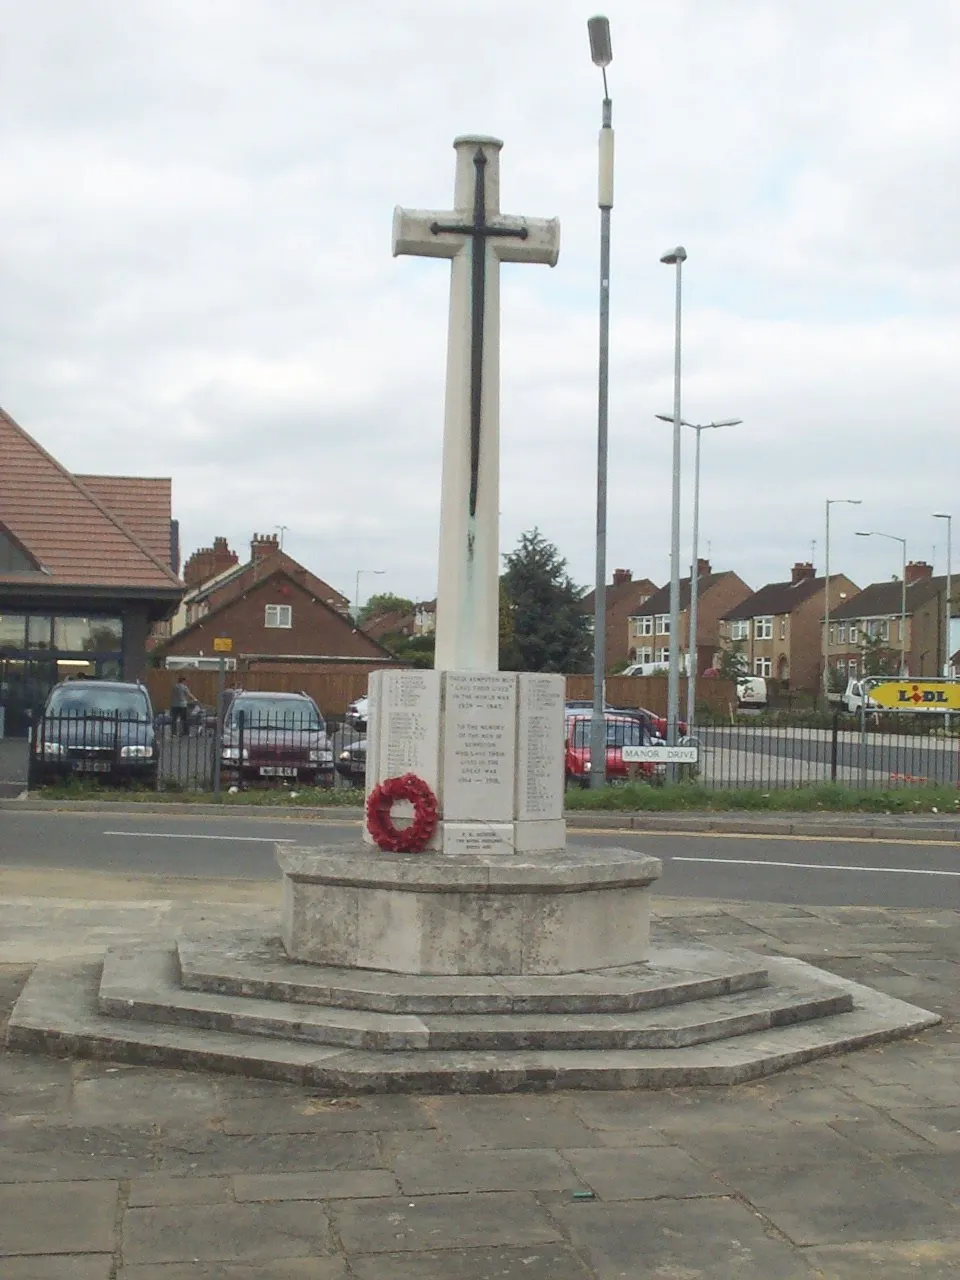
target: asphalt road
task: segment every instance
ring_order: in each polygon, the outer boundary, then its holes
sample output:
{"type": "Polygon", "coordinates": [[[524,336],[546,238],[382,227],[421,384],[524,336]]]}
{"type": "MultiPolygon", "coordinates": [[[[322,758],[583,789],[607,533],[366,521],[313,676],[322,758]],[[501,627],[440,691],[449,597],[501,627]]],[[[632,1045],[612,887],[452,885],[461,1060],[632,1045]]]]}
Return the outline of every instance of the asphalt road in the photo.
{"type": "MultiPolygon", "coordinates": [[[[832,735],[829,730],[812,730],[804,728],[772,730],[760,722],[756,728],[740,724],[736,726],[708,726],[697,730],[697,736],[706,751],[738,752],[741,759],[720,769],[726,783],[774,783],[778,778],[794,776],[789,766],[799,764],[818,764],[828,771],[831,763],[832,735]]],[[[859,730],[843,729],[838,735],[836,764],[841,778],[853,776],[864,766],[872,784],[878,776],[900,774],[926,778],[933,782],[954,786],[960,779],[960,751],[956,740],[944,740],[918,734],[877,733],[869,724],[864,747],[859,730]]]]}
{"type": "MultiPolygon", "coordinates": [[[[659,890],[663,895],[805,905],[862,905],[909,908],[960,908],[960,849],[955,842],[903,842],[817,838],[570,830],[570,845],[614,845],[641,849],[664,860],[659,890]]],[[[358,839],[359,823],[315,822],[276,815],[241,817],[104,813],[97,814],[17,812],[0,811],[0,868],[45,868],[207,878],[272,879],[278,876],[273,853],[277,841],[312,844],[358,839]]]]}

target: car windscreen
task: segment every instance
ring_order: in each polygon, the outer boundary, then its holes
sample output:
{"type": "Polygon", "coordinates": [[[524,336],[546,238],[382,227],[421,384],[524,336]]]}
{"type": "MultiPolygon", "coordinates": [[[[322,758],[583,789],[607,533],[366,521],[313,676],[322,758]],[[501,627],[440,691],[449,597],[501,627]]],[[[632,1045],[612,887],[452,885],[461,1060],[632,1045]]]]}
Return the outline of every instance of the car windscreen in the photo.
{"type": "MultiPolygon", "coordinates": [[[[646,741],[645,726],[640,720],[606,720],[606,747],[621,747],[625,745],[644,745],[646,741]]],[[[585,718],[575,720],[572,745],[581,748],[591,746],[591,721],[585,718]]]]}
{"type": "Polygon", "coordinates": [[[621,721],[608,721],[606,725],[606,741],[608,747],[638,746],[645,744],[645,726],[641,721],[632,719],[621,721]]]}
{"type": "Polygon", "coordinates": [[[79,683],[72,686],[61,687],[52,693],[47,714],[53,716],[105,716],[144,721],[150,720],[150,708],[145,693],[136,689],[121,689],[100,687],[79,683]]]}
{"type": "Polygon", "coordinates": [[[255,699],[239,698],[232,703],[229,712],[228,724],[234,728],[239,727],[239,714],[243,713],[245,727],[261,729],[310,730],[321,731],[324,727],[324,723],[313,703],[306,699],[277,699],[268,697],[255,699]]]}

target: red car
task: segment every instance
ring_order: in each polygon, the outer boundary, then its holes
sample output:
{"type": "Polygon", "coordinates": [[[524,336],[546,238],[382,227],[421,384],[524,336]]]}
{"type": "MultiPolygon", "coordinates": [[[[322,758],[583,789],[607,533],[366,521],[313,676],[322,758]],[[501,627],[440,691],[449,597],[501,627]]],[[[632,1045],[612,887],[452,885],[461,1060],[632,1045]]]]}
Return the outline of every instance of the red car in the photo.
{"type": "MultiPolygon", "coordinates": [[[[622,760],[622,748],[627,745],[632,746],[648,745],[654,740],[646,721],[635,715],[606,713],[606,774],[609,781],[616,782],[627,781],[629,768],[622,760]]],[[[590,758],[591,721],[590,715],[577,715],[567,718],[565,729],[565,768],[567,785],[579,785],[585,787],[589,784],[591,763],[590,758]]],[[[649,763],[628,766],[637,770],[638,777],[649,780],[662,771],[662,767],[649,763]]]]}
{"type": "MultiPolygon", "coordinates": [[[[665,740],[667,735],[667,718],[644,708],[631,709],[627,708],[615,709],[618,714],[633,716],[638,716],[644,718],[652,733],[665,740]]],[[[678,736],[686,736],[688,729],[687,721],[678,720],[678,736]]]]}

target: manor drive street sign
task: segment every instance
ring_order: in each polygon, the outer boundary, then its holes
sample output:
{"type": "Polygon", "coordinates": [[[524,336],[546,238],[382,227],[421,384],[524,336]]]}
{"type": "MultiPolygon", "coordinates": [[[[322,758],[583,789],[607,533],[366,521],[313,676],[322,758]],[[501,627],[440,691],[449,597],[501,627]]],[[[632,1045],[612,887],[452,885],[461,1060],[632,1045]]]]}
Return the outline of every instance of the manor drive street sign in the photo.
{"type": "Polygon", "coordinates": [[[939,712],[960,711],[960,682],[946,681],[928,681],[892,680],[870,685],[868,695],[877,705],[886,709],[905,711],[934,711],[939,712]]]}
{"type": "Polygon", "coordinates": [[[643,746],[623,746],[621,755],[624,763],[696,763],[698,759],[698,747],[694,745],[682,745],[670,746],[647,745],[643,746]]]}

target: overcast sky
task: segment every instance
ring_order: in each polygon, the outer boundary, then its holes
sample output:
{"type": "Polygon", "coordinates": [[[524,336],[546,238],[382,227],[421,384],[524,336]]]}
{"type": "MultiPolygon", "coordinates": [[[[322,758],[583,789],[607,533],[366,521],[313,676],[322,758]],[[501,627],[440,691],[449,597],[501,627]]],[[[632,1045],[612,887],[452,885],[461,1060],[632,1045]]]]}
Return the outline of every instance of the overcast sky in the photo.
{"type": "MultiPolygon", "coordinates": [[[[172,476],[185,554],[223,533],[243,558],[251,533],[285,525],[289,553],[352,598],[358,569],[385,569],[360,586],[424,599],[435,594],[448,263],[390,256],[392,206],[450,207],[456,134],[479,132],[502,137],[502,206],[507,213],[561,218],[559,265],[503,268],[502,550],[535,524],[562,550],[578,583],[594,579],[598,232],[595,147],[603,86],[588,54],[585,6],[570,0],[148,0],[0,0],[0,404],[71,470],[172,476]]],[[[960,382],[960,6],[950,0],[610,0],[617,195],[613,215],[608,564],[664,583],[669,577],[671,429],[652,415],[672,410],[674,272],[658,260],[674,244],[685,244],[683,416],[695,421],[741,416],[743,425],[703,435],[701,552],[758,588],[811,557],[823,572],[825,498],[862,498],[862,508],[832,508],[831,565],[862,586],[900,572],[900,546],[853,532],[875,529],[908,538],[908,556],[945,566],[946,530],[930,513],[956,510],[960,382]]],[[[685,432],[682,563],[689,564],[694,432],[685,432]]]]}

